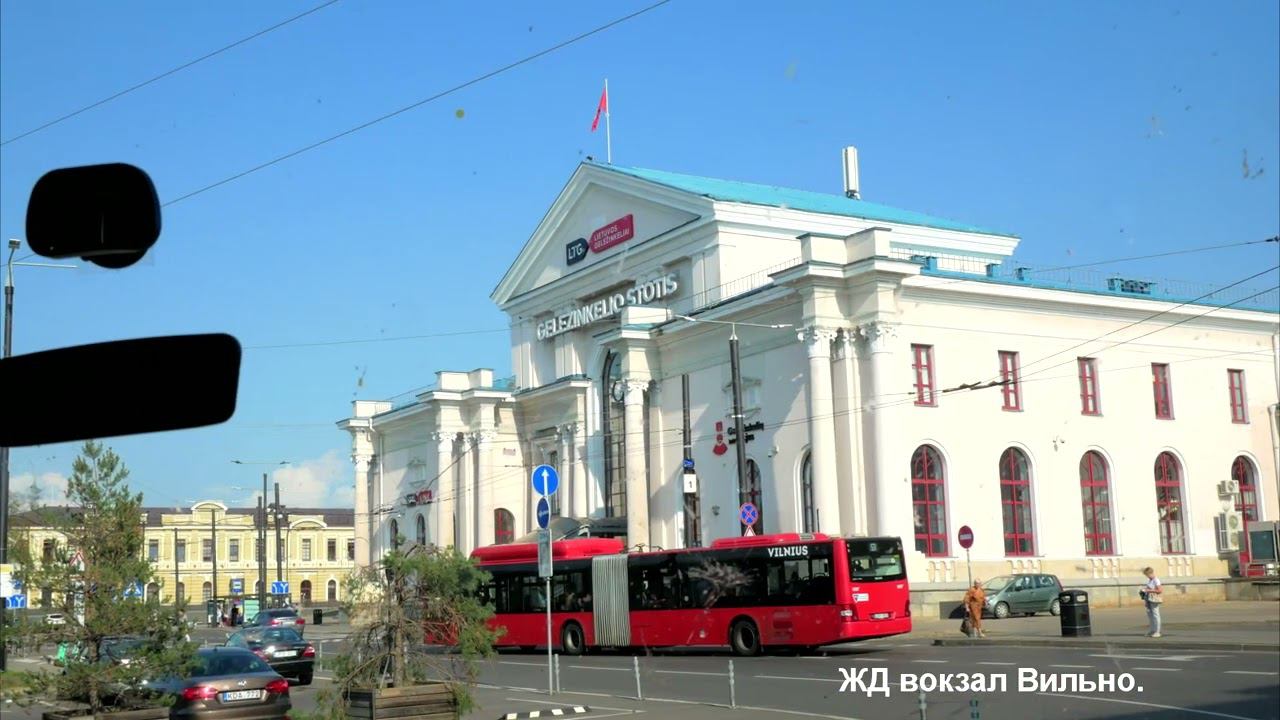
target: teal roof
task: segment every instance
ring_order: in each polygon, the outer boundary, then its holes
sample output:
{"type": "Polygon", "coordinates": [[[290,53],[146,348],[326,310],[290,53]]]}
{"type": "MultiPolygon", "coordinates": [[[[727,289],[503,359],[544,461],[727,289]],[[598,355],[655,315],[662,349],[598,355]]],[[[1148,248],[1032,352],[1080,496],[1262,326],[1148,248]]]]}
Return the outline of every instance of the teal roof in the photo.
{"type": "Polygon", "coordinates": [[[785,208],[802,211],[853,217],[869,220],[1009,237],[1018,237],[1012,234],[943,219],[916,212],[837,195],[752,183],[681,174],[665,171],[592,163],[595,166],[716,200],[785,208]]]}

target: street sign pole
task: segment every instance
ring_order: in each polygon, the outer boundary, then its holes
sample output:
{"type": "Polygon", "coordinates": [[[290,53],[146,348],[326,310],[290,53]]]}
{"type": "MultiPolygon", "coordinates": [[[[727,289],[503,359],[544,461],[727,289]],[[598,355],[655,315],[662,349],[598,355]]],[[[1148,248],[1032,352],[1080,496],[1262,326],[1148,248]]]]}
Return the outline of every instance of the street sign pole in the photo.
{"type": "Polygon", "coordinates": [[[970,550],[966,548],[966,563],[967,567],[968,583],[971,588],[973,581],[971,562],[970,555],[970,550]]]}
{"type": "Polygon", "coordinates": [[[538,551],[539,575],[546,581],[544,601],[546,614],[548,696],[554,694],[554,663],[551,608],[552,604],[552,578],[553,574],[552,555],[552,538],[549,523],[550,518],[549,497],[557,491],[559,482],[558,473],[555,468],[548,465],[539,465],[532,470],[531,477],[532,488],[539,496],[536,514],[539,526],[538,551]]]}

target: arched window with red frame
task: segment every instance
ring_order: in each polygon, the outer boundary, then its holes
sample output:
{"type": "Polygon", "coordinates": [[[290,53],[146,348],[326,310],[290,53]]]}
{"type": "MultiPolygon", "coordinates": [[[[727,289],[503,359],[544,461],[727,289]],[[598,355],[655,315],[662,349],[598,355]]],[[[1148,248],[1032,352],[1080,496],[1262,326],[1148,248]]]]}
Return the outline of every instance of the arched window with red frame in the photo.
{"type": "Polygon", "coordinates": [[[1247,543],[1249,523],[1259,520],[1257,477],[1257,471],[1252,461],[1244,455],[1234,458],[1231,469],[1231,478],[1236,481],[1239,487],[1239,491],[1235,499],[1235,509],[1242,514],[1242,545],[1241,558],[1244,563],[1248,563],[1251,558],[1247,543]]]}
{"type": "Polygon", "coordinates": [[[999,461],[999,472],[1005,555],[1010,556],[1033,556],[1035,549],[1029,458],[1020,450],[1012,447],[1005,450],[999,461]]]}
{"type": "Polygon", "coordinates": [[[1114,545],[1111,516],[1108,468],[1102,456],[1095,451],[1087,451],[1081,458],[1079,470],[1082,497],[1085,549],[1087,555],[1114,555],[1114,545]]]}
{"type": "Polygon", "coordinates": [[[916,449],[911,458],[911,478],[915,541],[916,550],[928,556],[947,556],[948,549],[945,491],[945,470],[939,451],[931,445],[922,445],[916,449]]]}
{"type": "Polygon", "coordinates": [[[1162,554],[1183,554],[1187,553],[1185,526],[1182,503],[1182,472],[1179,461],[1169,452],[1162,452],[1156,459],[1154,470],[1160,542],[1162,554]]]}
{"type": "Polygon", "coordinates": [[[515,525],[514,516],[509,510],[502,508],[498,508],[494,510],[494,522],[495,544],[507,544],[513,542],[515,538],[515,525]]]}

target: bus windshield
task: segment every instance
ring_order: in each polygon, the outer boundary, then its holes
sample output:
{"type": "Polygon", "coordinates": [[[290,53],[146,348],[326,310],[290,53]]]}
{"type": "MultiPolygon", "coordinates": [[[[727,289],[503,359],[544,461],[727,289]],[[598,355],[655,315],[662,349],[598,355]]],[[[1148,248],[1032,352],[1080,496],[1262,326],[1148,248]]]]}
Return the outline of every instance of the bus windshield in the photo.
{"type": "Polygon", "coordinates": [[[882,539],[852,539],[846,541],[849,563],[849,573],[851,581],[877,581],[900,580],[906,577],[905,565],[902,550],[901,541],[895,538],[882,539]]]}

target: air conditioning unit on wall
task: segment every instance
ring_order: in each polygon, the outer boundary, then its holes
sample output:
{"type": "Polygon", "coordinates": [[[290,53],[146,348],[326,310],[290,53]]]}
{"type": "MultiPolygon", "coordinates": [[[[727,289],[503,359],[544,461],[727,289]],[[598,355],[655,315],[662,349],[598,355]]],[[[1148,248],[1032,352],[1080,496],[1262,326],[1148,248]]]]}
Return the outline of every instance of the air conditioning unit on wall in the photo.
{"type": "Polygon", "coordinates": [[[1222,512],[1214,519],[1218,536],[1218,550],[1224,552],[1234,552],[1240,550],[1240,538],[1243,528],[1243,519],[1240,512],[1222,512]]]}
{"type": "Polygon", "coordinates": [[[1221,496],[1233,496],[1238,495],[1240,490],[1238,481],[1233,479],[1226,480],[1218,482],[1218,494],[1221,496]]]}

